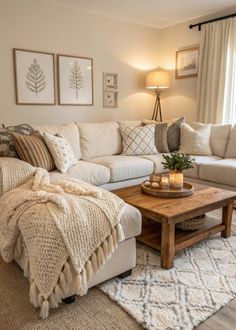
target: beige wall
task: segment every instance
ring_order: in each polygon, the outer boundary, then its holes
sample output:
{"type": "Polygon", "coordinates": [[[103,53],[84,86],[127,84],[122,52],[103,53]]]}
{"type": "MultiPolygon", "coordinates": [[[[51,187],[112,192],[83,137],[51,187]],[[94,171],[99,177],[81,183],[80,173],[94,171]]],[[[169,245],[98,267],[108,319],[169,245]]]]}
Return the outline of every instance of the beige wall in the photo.
{"type": "Polygon", "coordinates": [[[157,66],[158,34],[156,30],[88,14],[71,8],[51,4],[43,1],[29,0],[0,0],[0,117],[0,123],[13,124],[21,122],[40,123],[47,123],[77,121],[96,121],[130,119],[136,119],[146,117],[150,117],[154,101],[153,94],[144,90],[144,72],[157,66]],[[94,107],[70,106],[24,106],[15,104],[15,98],[13,72],[12,50],[14,47],[27,49],[47,51],[57,53],[86,56],[94,58],[94,107]],[[104,109],[102,105],[102,85],[103,71],[117,72],[119,76],[119,109],[104,109]]]}

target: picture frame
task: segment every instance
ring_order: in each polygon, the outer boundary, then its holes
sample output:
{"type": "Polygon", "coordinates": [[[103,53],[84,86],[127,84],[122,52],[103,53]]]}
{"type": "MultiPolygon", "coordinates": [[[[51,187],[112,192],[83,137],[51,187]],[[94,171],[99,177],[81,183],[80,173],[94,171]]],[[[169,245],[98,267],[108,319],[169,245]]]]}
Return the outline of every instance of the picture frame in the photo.
{"type": "Polygon", "coordinates": [[[106,108],[117,108],[118,106],[118,91],[104,91],[103,94],[103,107],[106,108]]]}
{"type": "Polygon", "coordinates": [[[176,52],[176,79],[188,78],[193,77],[197,77],[198,73],[199,52],[199,47],[194,47],[196,48],[192,48],[181,50],[176,52]]]}
{"type": "Polygon", "coordinates": [[[69,55],[57,54],[58,90],[58,102],[60,105],[81,106],[91,106],[94,104],[93,81],[93,59],[88,57],[75,56],[69,55]]]}
{"type": "Polygon", "coordinates": [[[14,73],[15,87],[16,104],[21,105],[56,105],[55,88],[55,79],[54,58],[54,54],[48,52],[29,50],[25,49],[13,48],[14,73]]]}
{"type": "Polygon", "coordinates": [[[104,91],[115,90],[119,89],[118,88],[118,74],[116,73],[112,73],[104,72],[103,75],[103,79],[104,91]]]}

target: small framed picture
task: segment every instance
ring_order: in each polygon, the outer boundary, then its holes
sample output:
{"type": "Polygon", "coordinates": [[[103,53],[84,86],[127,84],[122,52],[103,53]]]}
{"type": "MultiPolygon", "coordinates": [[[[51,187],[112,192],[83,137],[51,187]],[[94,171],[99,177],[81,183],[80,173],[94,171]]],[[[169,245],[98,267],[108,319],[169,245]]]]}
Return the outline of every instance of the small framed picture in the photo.
{"type": "Polygon", "coordinates": [[[103,106],[105,108],[117,108],[118,106],[118,91],[104,91],[103,106]]]}
{"type": "Polygon", "coordinates": [[[91,58],[75,56],[65,55],[57,55],[58,75],[58,96],[60,105],[82,105],[86,106],[93,105],[93,59],[91,58]]]}
{"type": "Polygon", "coordinates": [[[118,88],[118,75],[115,73],[108,73],[104,72],[103,76],[104,86],[104,91],[111,90],[117,90],[118,88]]]}
{"type": "Polygon", "coordinates": [[[176,52],[176,78],[178,79],[192,77],[196,77],[198,73],[198,68],[199,52],[199,48],[197,47],[195,48],[187,49],[176,52]]]}
{"type": "Polygon", "coordinates": [[[16,104],[29,105],[55,105],[55,94],[54,71],[54,54],[45,52],[34,51],[30,50],[18,49],[13,49],[14,65],[15,87],[16,100],[16,104]]]}

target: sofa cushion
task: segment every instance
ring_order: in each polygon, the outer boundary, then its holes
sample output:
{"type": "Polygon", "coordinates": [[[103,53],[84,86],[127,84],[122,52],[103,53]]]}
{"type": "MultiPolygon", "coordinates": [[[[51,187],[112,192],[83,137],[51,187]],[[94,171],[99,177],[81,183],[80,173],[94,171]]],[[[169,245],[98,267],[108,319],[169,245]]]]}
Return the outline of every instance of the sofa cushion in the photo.
{"type": "Polygon", "coordinates": [[[162,163],[164,160],[163,156],[161,155],[163,154],[159,154],[155,155],[145,155],[140,157],[148,160],[149,160],[153,162],[154,170],[155,173],[165,173],[169,171],[163,167],[162,163]]]}
{"type": "Polygon", "coordinates": [[[85,181],[86,182],[97,186],[105,184],[109,182],[110,180],[110,172],[109,168],[96,164],[91,163],[84,161],[79,161],[78,163],[69,168],[65,175],[67,175],[74,178],[85,181]]]}
{"type": "Polygon", "coordinates": [[[233,127],[230,135],[228,144],[225,156],[225,158],[236,158],[236,125],[233,126],[233,127]]]}
{"type": "MultiPolygon", "coordinates": [[[[211,138],[210,140],[211,144],[211,148],[213,155],[223,158],[224,158],[226,153],[226,149],[228,144],[231,131],[231,125],[211,125],[211,138]]],[[[235,152],[235,158],[236,156],[236,150],[235,152]]],[[[236,144],[236,140],[235,138],[235,142],[236,144]]]]}
{"type": "Polygon", "coordinates": [[[215,156],[198,156],[192,155],[191,157],[195,159],[193,165],[194,167],[188,170],[184,171],[184,175],[187,177],[198,179],[199,177],[199,166],[202,164],[210,164],[215,163],[222,159],[222,158],[215,156]]]}
{"type": "Polygon", "coordinates": [[[33,126],[35,130],[38,130],[43,136],[43,133],[49,133],[54,135],[58,134],[63,136],[69,143],[72,148],[77,159],[81,159],[80,142],[80,137],[78,128],[76,124],[74,123],[68,123],[68,124],[48,125],[35,125],[33,126]]]}
{"type": "Polygon", "coordinates": [[[98,157],[114,155],[122,153],[122,141],[118,123],[114,122],[106,122],[104,123],[78,123],[79,130],[80,134],[81,150],[82,158],[86,160],[87,159],[98,157]]]}
{"type": "Polygon", "coordinates": [[[138,121],[132,120],[134,121],[130,120],[130,121],[128,120],[126,121],[120,121],[117,123],[121,126],[120,127],[124,126],[129,127],[134,127],[132,128],[137,127],[138,127],[142,126],[142,122],[137,120],[138,121]]]}
{"type": "Polygon", "coordinates": [[[199,168],[199,177],[200,179],[214,182],[226,185],[235,186],[236,186],[236,159],[223,159],[216,162],[209,164],[201,164],[199,168]]]}
{"type": "Polygon", "coordinates": [[[212,155],[211,147],[210,143],[211,131],[211,125],[206,125],[199,123],[192,123],[191,125],[185,124],[187,123],[182,123],[181,128],[181,135],[179,152],[182,153],[197,155],[206,156],[212,155]]]}
{"type": "Polygon", "coordinates": [[[131,156],[136,156],[148,154],[150,155],[155,154],[159,153],[158,152],[155,145],[155,125],[145,125],[147,126],[137,127],[131,127],[121,126],[120,130],[123,140],[123,150],[122,155],[131,156]]]}
{"type": "Polygon", "coordinates": [[[153,162],[146,159],[141,158],[132,156],[127,156],[113,155],[115,156],[110,156],[94,158],[89,160],[90,162],[101,165],[105,166],[110,169],[111,175],[110,182],[114,182],[126,180],[134,178],[137,178],[149,175],[153,172],[153,162]]]}

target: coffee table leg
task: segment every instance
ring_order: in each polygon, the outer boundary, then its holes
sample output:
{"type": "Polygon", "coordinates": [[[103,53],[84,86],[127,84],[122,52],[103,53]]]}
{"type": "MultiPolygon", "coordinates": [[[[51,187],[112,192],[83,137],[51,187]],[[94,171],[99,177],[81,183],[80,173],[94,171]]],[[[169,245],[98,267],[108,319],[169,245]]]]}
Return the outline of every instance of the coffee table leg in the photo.
{"type": "Polygon", "coordinates": [[[234,201],[230,202],[229,203],[227,206],[223,207],[222,216],[222,224],[226,225],[225,226],[225,228],[221,233],[221,237],[226,238],[230,237],[231,235],[231,229],[232,219],[233,207],[234,201]]]}
{"type": "Polygon", "coordinates": [[[161,248],[161,267],[167,269],[171,269],[174,265],[175,245],[175,224],[170,224],[162,222],[162,229],[161,248]]]}

